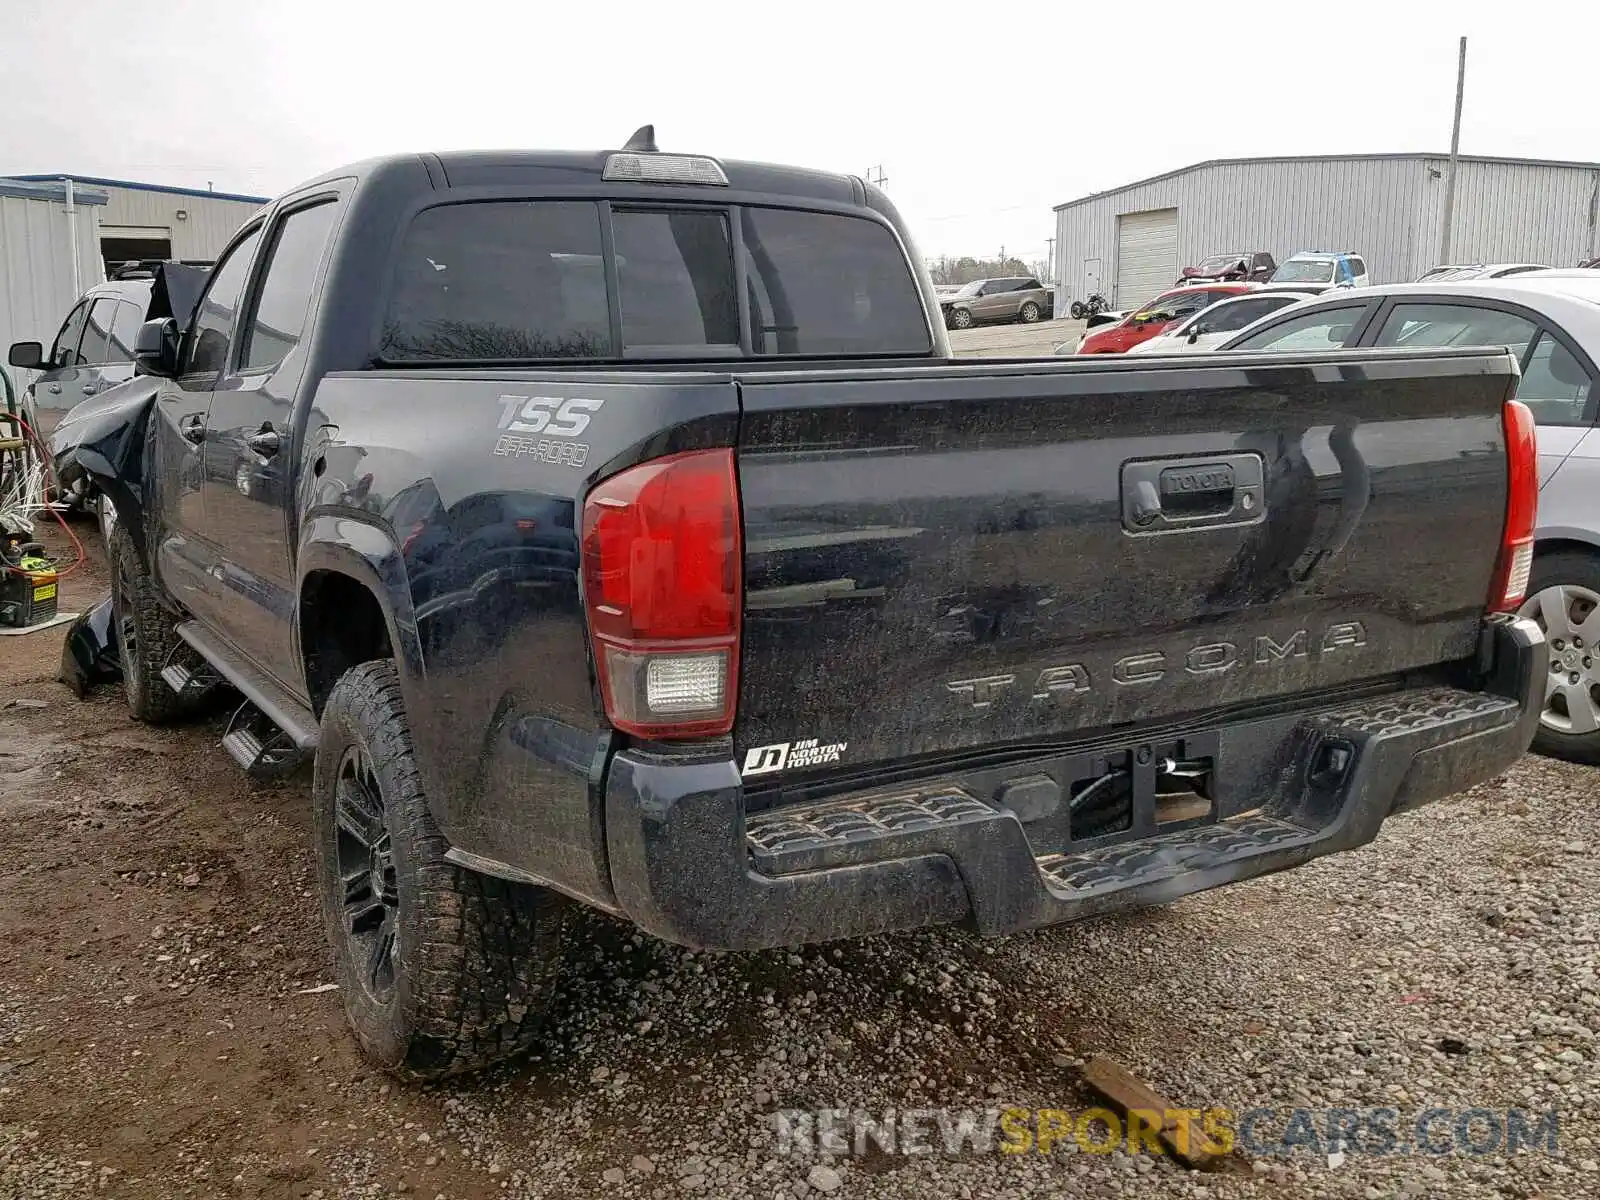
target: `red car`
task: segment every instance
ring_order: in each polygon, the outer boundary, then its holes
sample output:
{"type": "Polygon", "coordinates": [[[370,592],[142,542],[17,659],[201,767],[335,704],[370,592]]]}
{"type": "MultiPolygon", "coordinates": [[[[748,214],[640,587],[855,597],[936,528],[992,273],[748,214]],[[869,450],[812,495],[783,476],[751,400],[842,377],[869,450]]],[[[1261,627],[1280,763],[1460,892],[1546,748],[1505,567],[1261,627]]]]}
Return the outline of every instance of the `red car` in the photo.
{"type": "Polygon", "coordinates": [[[1257,289],[1259,285],[1251,283],[1221,283],[1169,289],[1115,323],[1095,328],[1084,337],[1077,349],[1077,354],[1123,353],[1223,298],[1257,289]]]}

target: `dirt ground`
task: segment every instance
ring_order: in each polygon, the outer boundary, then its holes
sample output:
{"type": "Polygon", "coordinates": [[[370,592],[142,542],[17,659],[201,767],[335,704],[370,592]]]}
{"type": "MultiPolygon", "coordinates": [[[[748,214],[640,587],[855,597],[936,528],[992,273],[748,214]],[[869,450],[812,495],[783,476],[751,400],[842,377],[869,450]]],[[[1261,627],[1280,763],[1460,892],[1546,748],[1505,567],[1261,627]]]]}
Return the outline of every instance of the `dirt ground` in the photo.
{"type": "MultiPolygon", "coordinates": [[[[1589,1131],[1600,1116],[1595,1072],[1597,873],[1584,843],[1595,794],[1591,772],[1537,761],[1476,792],[1396,821],[1373,848],[1158,910],[993,944],[951,929],[766,955],[699,955],[660,944],[600,915],[583,917],[543,1045],[531,1061],[442,1087],[399,1086],[365,1064],[347,1033],[314,911],[305,780],[253,786],[218,748],[224,713],[168,730],[133,724],[115,687],[81,703],[55,681],[62,631],[0,639],[0,1197],[33,1200],[80,1196],[306,1198],[642,1197],[1170,1196],[1363,1197],[1594,1195],[1589,1131]],[[1090,1053],[1111,1053],[1187,1103],[1350,1103],[1559,1104],[1578,1143],[1558,1158],[1257,1162],[1234,1176],[1194,1176],[1168,1161],[1125,1156],[885,1158],[810,1165],[780,1156],[766,1120],[776,1106],[1084,1105],[1067,1069],[1090,1053]]],[[[65,609],[84,609],[106,592],[107,576],[90,525],[78,524],[92,558],[63,583],[65,609]]]]}

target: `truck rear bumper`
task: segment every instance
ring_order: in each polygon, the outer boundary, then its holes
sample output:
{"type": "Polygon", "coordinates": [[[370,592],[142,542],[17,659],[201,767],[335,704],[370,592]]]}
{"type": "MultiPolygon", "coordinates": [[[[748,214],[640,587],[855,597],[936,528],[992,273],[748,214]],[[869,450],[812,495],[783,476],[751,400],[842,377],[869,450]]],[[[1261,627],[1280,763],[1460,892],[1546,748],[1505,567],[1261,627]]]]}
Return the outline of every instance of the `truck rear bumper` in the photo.
{"type": "Polygon", "coordinates": [[[1525,752],[1536,730],[1544,698],[1547,657],[1542,632],[1531,621],[1497,618],[1490,624],[1493,670],[1483,691],[1426,686],[1305,713],[1231,725],[1219,730],[1220,755],[1251,760],[1259,783],[1248,811],[1219,811],[1215,821],[1173,832],[1060,853],[1037,854],[1017,813],[960,778],[938,779],[746,814],[741,779],[732,760],[685,762],[630,749],[614,757],[606,786],[606,835],[614,892],[627,915],[647,932],[701,949],[756,949],[967,921],[984,934],[1000,934],[1157,903],[1294,866],[1372,840],[1386,817],[1493,778],[1525,752]]]}

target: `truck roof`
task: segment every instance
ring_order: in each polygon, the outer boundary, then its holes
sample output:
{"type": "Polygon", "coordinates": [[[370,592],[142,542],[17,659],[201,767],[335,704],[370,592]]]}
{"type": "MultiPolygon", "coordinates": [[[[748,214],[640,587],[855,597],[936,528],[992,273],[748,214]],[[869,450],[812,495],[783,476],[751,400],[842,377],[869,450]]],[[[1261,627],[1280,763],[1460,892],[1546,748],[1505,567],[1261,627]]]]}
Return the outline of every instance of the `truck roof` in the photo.
{"type": "Polygon", "coordinates": [[[878,190],[854,176],[766,163],[722,159],[674,149],[671,153],[714,159],[726,174],[728,186],[622,183],[602,179],[607,159],[625,151],[482,150],[398,154],[367,159],[327,172],[296,187],[294,191],[330,179],[372,180],[424,166],[436,188],[530,188],[591,186],[628,189],[666,189],[674,193],[693,192],[701,196],[746,193],[784,196],[839,205],[867,207],[869,193],[878,190]]]}

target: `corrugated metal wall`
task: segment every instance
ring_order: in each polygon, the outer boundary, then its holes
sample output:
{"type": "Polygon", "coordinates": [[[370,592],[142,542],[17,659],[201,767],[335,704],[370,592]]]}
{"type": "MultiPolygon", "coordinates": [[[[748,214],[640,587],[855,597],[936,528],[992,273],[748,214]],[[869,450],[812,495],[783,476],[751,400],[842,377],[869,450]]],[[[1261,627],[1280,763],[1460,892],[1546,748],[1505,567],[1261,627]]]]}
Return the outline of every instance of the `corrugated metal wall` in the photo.
{"type": "MultiPolygon", "coordinates": [[[[1099,258],[1101,280],[1108,285],[1115,279],[1116,219],[1119,214],[1171,207],[1179,208],[1179,264],[1192,264],[1210,253],[1265,249],[1281,260],[1299,249],[1351,249],[1364,254],[1375,282],[1412,278],[1414,215],[1423,166],[1419,159],[1226,163],[1188,172],[1060,210],[1057,214],[1058,265],[1064,295],[1058,297],[1057,311],[1084,292],[1084,264],[1099,258]]],[[[1118,308],[1141,302],[1149,297],[1111,297],[1118,308]]]]}
{"type": "Polygon", "coordinates": [[[172,257],[183,259],[214,259],[248,217],[261,208],[258,204],[233,199],[96,185],[108,195],[108,202],[100,217],[101,225],[167,230],[172,242],[172,257]],[[186,219],[180,221],[176,215],[180,210],[186,213],[186,219]]]}
{"type": "MultiPolygon", "coordinates": [[[[1085,266],[1099,260],[1099,276],[1107,287],[1115,278],[1116,218],[1121,214],[1176,206],[1179,211],[1179,256],[1185,265],[1217,251],[1267,249],[1281,260],[1297,249],[1348,249],[1364,254],[1374,282],[1409,281],[1436,263],[1442,219],[1444,160],[1416,157],[1227,163],[1201,167],[1057,211],[1056,236],[1061,288],[1056,311],[1086,293],[1085,266]]],[[[1565,267],[1598,254],[1596,218],[1600,199],[1600,168],[1468,160],[1460,162],[1451,258],[1458,262],[1530,261],[1565,267]]],[[[1148,297],[1112,297],[1119,308],[1148,297]]]]}
{"type": "MultiPolygon", "coordinates": [[[[63,201],[0,195],[0,349],[15,341],[38,340],[48,346],[80,292],[104,279],[97,238],[96,205],[78,202],[75,218],[78,238],[79,278],[75,284],[72,267],[70,226],[63,201]]],[[[7,370],[19,394],[30,373],[10,368],[0,358],[0,369],[7,370]]]]}
{"type": "MultiPolygon", "coordinates": [[[[1459,162],[1450,258],[1459,263],[1536,262],[1558,267],[1573,266],[1598,254],[1595,223],[1600,170],[1582,167],[1466,161],[1459,162]]],[[[1447,159],[1427,160],[1421,184],[1418,243],[1425,250],[1412,277],[1435,264],[1440,249],[1447,159]]]]}

